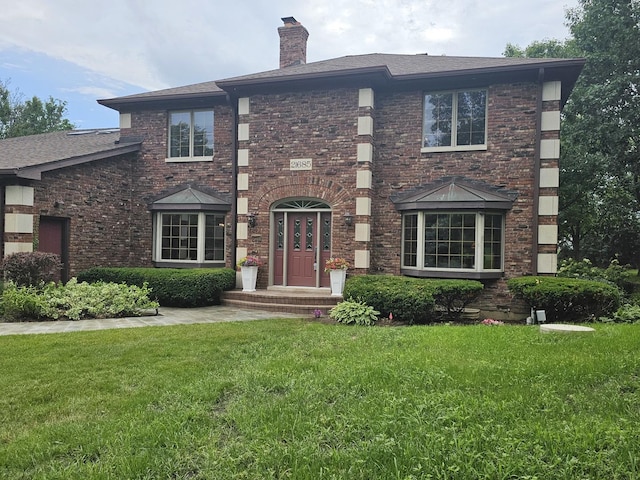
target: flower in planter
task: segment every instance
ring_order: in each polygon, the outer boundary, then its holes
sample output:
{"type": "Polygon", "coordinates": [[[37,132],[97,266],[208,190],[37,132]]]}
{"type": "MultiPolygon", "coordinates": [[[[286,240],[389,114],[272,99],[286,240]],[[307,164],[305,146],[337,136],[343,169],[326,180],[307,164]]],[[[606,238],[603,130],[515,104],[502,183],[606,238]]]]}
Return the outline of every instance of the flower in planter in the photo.
{"type": "Polygon", "coordinates": [[[325,272],[329,272],[332,270],[347,270],[350,266],[349,262],[344,258],[336,257],[332,257],[327,260],[325,264],[325,272]]]}
{"type": "Polygon", "coordinates": [[[246,267],[253,266],[258,266],[256,267],[262,266],[263,262],[262,261],[258,256],[250,255],[245,257],[244,257],[237,262],[238,267],[248,266],[246,267]]]}
{"type": "Polygon", "coordinates": [[[501,321],[496,320],[489,318],[484,318],[486,319],[482,320],[481,324],[491,326],[495,326],[501,325],[505,324],[501,321]]]}
{"type": "Polygon", "coordinates": [[[313,312],[315,318],[319,318],[322,317],[323,313],[322,310],[318,309],[315,309],[313,312]]]}

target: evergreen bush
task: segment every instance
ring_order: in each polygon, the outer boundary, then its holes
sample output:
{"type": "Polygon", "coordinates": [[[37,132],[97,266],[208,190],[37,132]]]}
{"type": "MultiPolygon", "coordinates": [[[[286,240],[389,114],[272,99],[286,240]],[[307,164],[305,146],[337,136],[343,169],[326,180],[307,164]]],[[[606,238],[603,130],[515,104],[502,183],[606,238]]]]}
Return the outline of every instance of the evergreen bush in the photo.
{"type": "Polygon", "coordinates": [[[621,290],[615,286],[607,282],[570,278],[530,276],[511,279],[507,281],[508,287],[512,293],[526,301],[529,305],[537,310],[545,310],[547,321],[590,321],[610,314],[619,308],[621,301],[621,290]]]}
{"type": "Polygon", "coordinates": [[[359,275],[347,278],[343,294],[344,298],[361,300],[380,312],[383,317],[389,317],[410,323],[427,323],[447,319],[456,320],[466,305],[478,296],[483,288],[482,282],[467,280],[447,280],[425,279],[386,275],[359,275]]]}
{"type": "Polygon", "coordinates": [[[145,268],[124,267],[120,268],[95,267],[78,274],[78,281],[85,281],[90,283],[99,281],[141,286],[146,282],[151,290],[151,297],[158,301],[162,306],[187,307],[194,307],[220,304],[221,291],[234,289],[236,275],[233,269],[225,268],[195,269],[145,268]]]}

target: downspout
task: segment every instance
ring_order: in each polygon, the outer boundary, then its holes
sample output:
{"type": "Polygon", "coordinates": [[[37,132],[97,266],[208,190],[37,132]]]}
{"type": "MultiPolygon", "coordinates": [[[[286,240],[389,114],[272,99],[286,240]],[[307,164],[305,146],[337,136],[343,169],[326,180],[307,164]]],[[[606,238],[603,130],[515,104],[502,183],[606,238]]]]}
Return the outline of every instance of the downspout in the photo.
{"type": "Polygon", "coordinates": [[[237,102],[237,98],[231,96],[227,93],[226,98],[227,102],[231,109],[232,113],[233,134],[232,135],[232,181],[231,194],[232,194],[230,223],[231,227],[230,238],[231,248],[230,255],[231,263],[230,268],[235,269],[237,261],[236,255],[237,243],[236,235],[237,225],[237,178],[238,174],[237,141],[238,121],[237,102]]]}
{"type": "Polygon", "coordinates": [[[540,181],[541,157],[541,139],[542,117],[543,100],[542,99],[544,76],[544,68],[540,68],[538,74],[538,90],[536,110],[536,133],[534,153],[534,168],[533,203],[533,226],[532,265],[532,275],[537,275],[538,271],[539,213],[540,181]]]}

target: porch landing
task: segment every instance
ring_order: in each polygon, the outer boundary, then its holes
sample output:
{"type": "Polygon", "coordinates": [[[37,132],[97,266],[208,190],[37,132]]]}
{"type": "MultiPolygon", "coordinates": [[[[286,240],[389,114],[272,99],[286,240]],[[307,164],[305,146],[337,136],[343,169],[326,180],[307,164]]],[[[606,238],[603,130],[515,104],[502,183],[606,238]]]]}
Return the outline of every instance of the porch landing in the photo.
{"type": "Polygon", "coordinates": [[[331,296],[330,289],[326,288],[269,287],[255,292],[244,292],[239,289],[223,292],[221,299],[223,305],[285,313],[290,313],[304,315],[313,315],[316,309],[321,310],[323,315],[327,315],[329,310],[342,300],[342,296],[331,296]]]}

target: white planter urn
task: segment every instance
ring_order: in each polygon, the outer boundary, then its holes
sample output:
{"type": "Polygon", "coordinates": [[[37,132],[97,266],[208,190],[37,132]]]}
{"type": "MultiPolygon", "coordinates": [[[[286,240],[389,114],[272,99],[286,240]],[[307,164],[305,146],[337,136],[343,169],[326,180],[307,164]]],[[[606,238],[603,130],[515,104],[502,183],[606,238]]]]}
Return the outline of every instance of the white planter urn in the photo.
{"type": "Polygon", "coordinates": [[[330,270],[329,273],[330,275],[331,293],[332,296],[342,296],[346,278],[346,270],[342,269],[338,269],[334,270],[330,270]]]}
{"type": "Polygon", "coordinates": [[[256,292],[256,284],[258,272],[258,266],[242,266],[241,269],[243,292],[256,292]]]}

